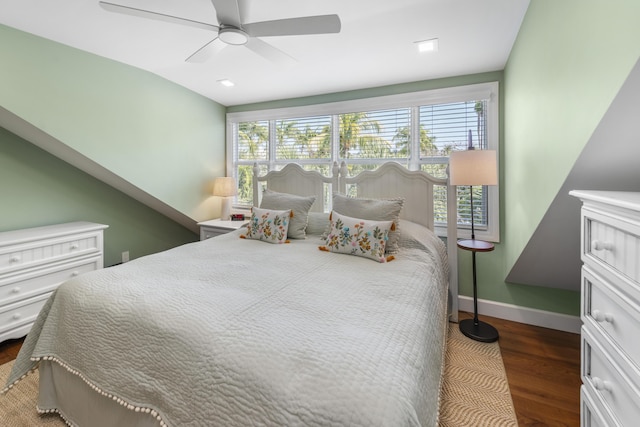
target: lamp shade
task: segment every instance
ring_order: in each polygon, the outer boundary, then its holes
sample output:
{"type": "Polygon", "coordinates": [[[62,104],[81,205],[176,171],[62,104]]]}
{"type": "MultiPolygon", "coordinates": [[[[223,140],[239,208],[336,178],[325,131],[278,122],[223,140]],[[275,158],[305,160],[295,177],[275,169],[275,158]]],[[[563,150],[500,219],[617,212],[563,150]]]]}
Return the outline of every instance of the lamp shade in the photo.
{"type": "Polygon", "coordinates": [[[233,177],[219,177],[215,178],[213,186],[213,196],[227,197],[234,196],[237,194],[237,188],[233,177]]]}
{"type": "Polygon", "coordinates": [[[498,185],[497,170],[497,152],[494,150],[467,150],[465,151],[454,151],[450,154],[449,161],[449,176],[451,185],[467,185],[471,186],[494,185],[498,185]]]}

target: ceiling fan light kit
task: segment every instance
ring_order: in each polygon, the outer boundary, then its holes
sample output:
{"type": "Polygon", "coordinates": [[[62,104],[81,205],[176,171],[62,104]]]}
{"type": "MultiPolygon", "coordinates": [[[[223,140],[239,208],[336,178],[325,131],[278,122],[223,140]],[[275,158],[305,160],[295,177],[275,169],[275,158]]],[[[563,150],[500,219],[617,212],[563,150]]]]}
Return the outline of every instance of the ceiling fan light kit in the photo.
{"type": "Polygon", "coordinates": [[[243,45],[247,43],[249,38],[246,32],[240,29],[232,27],[221,27],[218,33],[218,38],[226,44],[231,45],[243,45]]]}

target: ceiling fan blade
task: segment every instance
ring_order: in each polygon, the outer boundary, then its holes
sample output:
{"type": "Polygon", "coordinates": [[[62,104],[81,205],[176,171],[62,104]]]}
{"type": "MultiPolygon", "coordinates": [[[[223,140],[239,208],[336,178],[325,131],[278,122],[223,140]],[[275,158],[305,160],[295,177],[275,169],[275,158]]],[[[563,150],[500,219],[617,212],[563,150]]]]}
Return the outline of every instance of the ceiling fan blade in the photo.
{"type": "Polygon", "coordinates": [[[191,63],[202,63],[206,62],[212,58],[218,53],[222,51],[226,45],[226,44],[219,41],[217,37],[207,43],[187,58],[185,61],[191,63]]]}
{"type": "Polygon", "coordinates": [[[330,15],[323,15],[293,18],[259,22],[244,24],[242,27],[248,34],[254,37],[300,35],[339,33],[341,28],[341,22],[338,15],[332,14],[330,15]]]}
{"type": "Polygon", "coordinates": [[[296,63],[296,59],[277,48],[257,38],[250,38],[248,42],[244,46],[266,59],[279,65],[288,66],[292,65],[296,63]]]}
{"type": "Polygon", "coordinates": [[[103,1],[99,1],[100,6],[107,11],[133,16],[176,24],[189,26],[201,29],[209,30],[217,32],[220,28],[218,26],[210,24],[159,13],[116,4],[103,1]]]}
{"type": "Polygon", "coordinates": [[[233,26],[237,28],[241,28],[241,16],[240,14],[238,0],[211,0],[216,12],[217,19],[219,25],[233,26]]]}

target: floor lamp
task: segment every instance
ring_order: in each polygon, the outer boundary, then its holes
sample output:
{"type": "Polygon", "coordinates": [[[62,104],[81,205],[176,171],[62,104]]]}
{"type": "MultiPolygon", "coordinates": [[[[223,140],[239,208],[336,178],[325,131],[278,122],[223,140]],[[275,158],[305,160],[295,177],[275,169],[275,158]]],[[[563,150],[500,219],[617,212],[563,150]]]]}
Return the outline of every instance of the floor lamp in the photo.
{"type": "Polygon", "coordinates": [[[483,342],[493,342],[499,339],[498,331],[492,326],[478,319],[477,298],[476,252],[488,252],[494,250],[494,245],[490,242],[475,239],[473,196],[473,186],[497,185],[497,156],[495,150],[474,150],[471,141],[467,151],[452,151],[449,160],[449,174],[450,184],[456,186],[464,185],[469,186],[471,214],[471,239],[458,240],[457,247],[472,252],[473,286],[474,318],[461,320],[459,324],[460,331],[466,336],[472,339],[483,342]]]}

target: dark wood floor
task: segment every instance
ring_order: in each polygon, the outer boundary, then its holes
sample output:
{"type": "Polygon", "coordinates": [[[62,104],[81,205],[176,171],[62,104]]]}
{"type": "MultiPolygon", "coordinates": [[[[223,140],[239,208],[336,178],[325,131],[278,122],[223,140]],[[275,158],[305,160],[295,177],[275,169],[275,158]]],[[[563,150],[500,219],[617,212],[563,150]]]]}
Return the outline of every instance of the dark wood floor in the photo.
{"type": "MultiPolygon", "coordinates": [[[[499,342],[502,356],[516,413],[518,418],[519,427],[546,426],[558,427],[563,426],[576,427],[580,425],[579,407],[580,403],[580,335],[503,320],[486,316],[479,316],[481,320],[486,321],[498,329],[500,335],[499,342]]],[[[473,314],[461,312],[460,319],[473,318],[473,314]]]]}
{"type": "MultiPolygon", "coordinates": [[[[562,426],[575,427],[579,425],[580,349],[580,335],[537,327],[480,315],[481,319],[491,324],[499,330],[501,352],[506,370],[513,401],[520,427],[543,426],[562,426]]],[[[22,340],[11,340],[0,344],[0,365],[13,360],[18,353],[22,340]]],[[[460,319],[471,318],[472,314],[461,312],[460,319]]]]}
{"type": "MultiPolygon", "coordinates": [[[[8,340],[0,344],[0,365],[8,362],[16,358],[22,344],[23,339],[16,339],[12,340],[8,340]]],[[[4,387],[4,377],[0,381],[1,384],[0,387],[4,387]]]]}

